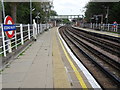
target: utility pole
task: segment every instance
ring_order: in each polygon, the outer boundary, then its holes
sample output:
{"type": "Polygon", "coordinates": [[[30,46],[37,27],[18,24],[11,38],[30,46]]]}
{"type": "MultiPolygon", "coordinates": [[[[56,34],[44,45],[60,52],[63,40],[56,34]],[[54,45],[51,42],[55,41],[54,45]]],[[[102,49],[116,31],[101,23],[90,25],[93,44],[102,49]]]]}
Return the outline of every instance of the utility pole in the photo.
{"type": "Polygon", "coordinates": [[[32,24],[32,0],[30,0],[30,24],[32,24]]]}
{"type": "Polygon", "coordinates": [[[108,23],[108,19],[109,11],[109,5],[107,8],[106,20],[106,25],[108,23]]]}
{"type": "Polygon", "coordinates": [[[2,7],[3,11],[2,9],[3,13],[3,18],[5,18],[5,10],[4,5],[4,1],[2,0],[2,7]]]}

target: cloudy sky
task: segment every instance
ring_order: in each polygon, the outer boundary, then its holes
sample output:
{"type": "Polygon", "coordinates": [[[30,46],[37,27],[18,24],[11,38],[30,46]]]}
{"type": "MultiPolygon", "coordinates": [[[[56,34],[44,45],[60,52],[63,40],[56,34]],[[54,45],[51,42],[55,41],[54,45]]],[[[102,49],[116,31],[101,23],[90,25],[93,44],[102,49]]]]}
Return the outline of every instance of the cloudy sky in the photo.
{"type": "Polygon", "coordinates": [[[91,0],[53,0],[54,10],[57,11],[58,14],[61,15],[78,15],[83,14],[85,9],[84,10],[85,5],[91,0]]]}

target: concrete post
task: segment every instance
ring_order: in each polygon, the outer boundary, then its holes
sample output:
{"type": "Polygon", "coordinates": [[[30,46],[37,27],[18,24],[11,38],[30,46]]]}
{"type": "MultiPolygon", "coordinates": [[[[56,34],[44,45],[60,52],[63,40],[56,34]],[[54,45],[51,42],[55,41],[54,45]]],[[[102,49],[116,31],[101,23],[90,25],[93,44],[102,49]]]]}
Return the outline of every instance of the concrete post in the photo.
{"type": "Polygon", "coordinates": [[[37,36],[36,38],[37,32],[37,25],[34,19],[33,22],[34,23],[33,26],[33,35],[35,42],[37,40],[37,36]]]}
{"type": "Polygon", "coordinates": [[[12,40],[8,39],[8,45],[9,53],[11,53],[12,52],[11,41],[12,40]]]}
{"type": "Polygon", "coordinates": [[[23,45],[24,44],[23,33],[23,28],[22,24],[20,24],[20,28],[21,36],[21,44],[23,45]]]}
{"type": "Polygon", "coordinates": [[[3,24],[1,24],[2,30],[2,37],[3,45],[4,57],[6,57],[6,53],[5,42],[5,37],[3,29],[3,24]]]}
{"type": "Polygon", "coordinates": [[[38,26],[38,35],[40,32],[39,27],[39,23],[38,26]]]}
{"type": "Polygon", "coordinates": [[[28,37],[30,41],[30,25],[28,23],[28,37]]]}
{"type": "Polygon", "coordinates": [[[103,24],[103,31],[105,28],[105,24],[103,24]]]}
{"type": "Polygon", "coordinates": [[[108,32],[110,29],[110,24],[108,24],[108,32]]]}
{"type": "Polygon", "coordinates": [[[40,32],[41,34],[43,30],[42,29],[42,24],[40,24],[40,32]]]}
{"type": "Polygon", "coordinates": [[[99,22],[99,31],[101,28],[101,24],[99,22]]]}
{"type": "Polygon", "coordinates": [[[94,28],[94,22],[93,24],[93,30],[94,28]]]}
{"type": "Polygon", "coordinates": [[[15,29],[15,46],[17,50],[17,34],[15,29]]]}
{"type": "Polygon", "coordinates": [[[91,22],[91,27],[89,28],[92,28],[92,24],[91,22]]]}
{"type": "Polygon", "coordinates": [[[36,29],[35,28],[36,33],[36,37],[38,33],[38,29],[37,25],[38,27],[37,23],[35,27],[36,29]]]}
{"type": "Polygon", "coordinates": [[[118,30],[118,25],[116,25],[116,33],[118,30]]]}

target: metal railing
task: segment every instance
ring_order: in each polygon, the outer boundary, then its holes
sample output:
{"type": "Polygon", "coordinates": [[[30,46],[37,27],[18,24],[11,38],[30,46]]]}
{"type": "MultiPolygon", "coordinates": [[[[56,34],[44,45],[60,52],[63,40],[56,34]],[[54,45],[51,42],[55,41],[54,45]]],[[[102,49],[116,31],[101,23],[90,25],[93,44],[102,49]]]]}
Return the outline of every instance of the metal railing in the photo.
{"type": "Polygon", "coordinates": [[[24,45],[25,42],[32,39],[33,37],[33,30],[36,30],[36,36],[38,36],[40,34],[46,29],[50,28],[50,25],[49,24],[45,25],[47,24],[37,24],[37,28],[35,29],[33,29],[34,25],[26,24],[28,25],[24,24],[17,24],[16,27],[15,33],[13,38],[10,39],[8,38],[3,30],[3,24],[1,24],[0,29],[0,56],[2,56],[6,57],[7,55],[7,54],[11,53],[11,52],[19,47],[19,46],[24,45]]]}
{"type": "Polygon", "coordinates": [[[111,24],[100,24],[90,23],[92,24],[88,23],[82,23],[81,22],[80,27],[93,29],[97,30],[104,31],[116,32],[120,32],[120,24],[115,25],[111,24]]]}

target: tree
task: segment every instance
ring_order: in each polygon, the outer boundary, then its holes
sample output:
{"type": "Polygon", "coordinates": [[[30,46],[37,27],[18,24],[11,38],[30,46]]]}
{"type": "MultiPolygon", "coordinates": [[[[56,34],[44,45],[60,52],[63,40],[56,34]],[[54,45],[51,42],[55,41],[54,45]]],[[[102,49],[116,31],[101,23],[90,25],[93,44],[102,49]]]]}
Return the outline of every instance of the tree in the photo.
{"type": "Polygon", "coordinates": [[[2,4],[0,0],[0,23],[2,23],[2,4]]]}
{"type": "MultiPolygon", "coordinates": [[[[119,23],[120,18],[119,20],[120,16],[119,18],[120,10],[119,12],[120,6],[120,1],[119,3],[117,2],[90,2],[86,5],[85,9],[86,8],[85,16],[87,17],[85,17],[88,22],[90,22],[92,17],[94,17],[94,15],[103,15],[103,20],[105,24],[106,18],[105,18],[107,13],[107,9],[109,6],[109,12],[108,19],[109,23],[112,23],[114,21],[118,21],[119,23]]],[[[95,17],[94,20],[95,22],[95,17]]]]}
{"type": "Polygon", "coordinates": [[[117,23],[120,23],[120,2],[116,2],[118,3],[114,3],[113,7],[110,9],[109,17],[109,21],[112,23],[115,21],[117,21],[117,23]]]}
{"type": "Polygon", "coordinates": [[[52,10],[50,12],[50,16],[57,16],[58,15],[56,11],[52,10]]]}
{"type": "Polygon", "coordinates": [[[16,23],[16,20],[17,16],[16,18],[17,11],[17,7],[18,3],[16,2],[10,2],[11,11],[11,15],[15,23],[16,23]]]}
{"type": "MultiPolygon", "coordinates": [[[[12,17],[14,21],[14,22],[18,23],[22,23],[26,24],[30,23],[30,2],[18,2],[20,3],[16,2],[10,2],[12,3],[5,2],[5,11],[6,15],[8,15],[12,16],[12,17]]],[[[50,3],[46,2],[43,3],[39,2],[32,2],[32,8],[36,8],[34,9],[36,10],[32,11],[32,18],[35,19],[37,18],[35,18],[38,14],[39,13],[40,13],[39,16],[40,17],[39,22],[44,23],[45,23],[46,17],[45,19],[46,15],[47,15],[48,18],[50,15],[56,15],[56,12],[52,10],[49,10],[49,13],[46,14],[46,13],[43,8],[42,5],[44,4],[48,4],[49,7],[50,5],[49,9],[50,8],[52,7],[51,6],[50,3]]]]}

